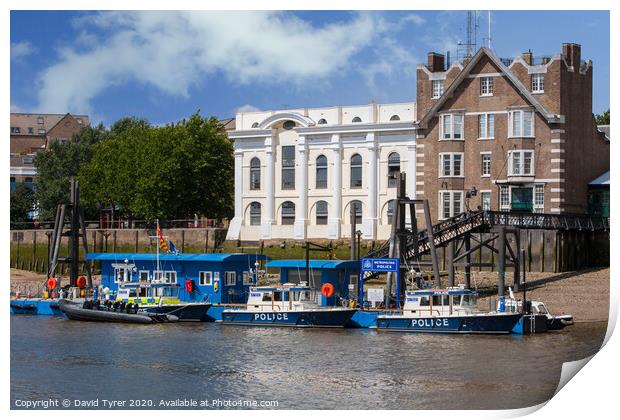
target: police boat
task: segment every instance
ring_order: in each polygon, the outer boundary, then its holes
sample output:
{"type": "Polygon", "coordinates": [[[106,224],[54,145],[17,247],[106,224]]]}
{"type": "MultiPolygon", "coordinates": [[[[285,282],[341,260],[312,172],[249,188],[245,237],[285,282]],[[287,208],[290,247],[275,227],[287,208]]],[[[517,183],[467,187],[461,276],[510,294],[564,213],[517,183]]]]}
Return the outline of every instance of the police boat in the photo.
{"type": "Polygon", "coordinates": [[[271,286],[251,287],[246,307],[239,309],[227,309],[222,312],[222,323],[232,325],[259,326],[315,327],[327,328],[332,327],[343,327],[349,322],[356,310],[344,307],[322,306],[317,303],[319,296],[316,291],[307,286],[288,283],[280,286],[271,286]]]}
{"type": "MultiPolygon", "coordinates": [[[[530,315],[544,317],[546,321],[546,331],[561,330],[566,327],[574,324],[573,316],[569,314],[556,315],[552,315],[544,302],[535,300],[527,300],[525,312],[530,315]]],[[[516,299],[512,290],[509,286],[509,295],[510,296],[498,299],[497,306],[498,311],[503,312],[524,313],[523,308],[523,300],[516,299]]]]}
{"type": "Polygon", "coordinates": [[[522,315],[515,313],[483,312],[477,309],[478,292],[460,287],[439,290],[435,289],[407,291],[402,314],[383,314],[377,316],[377,329],[389,331],[424,333],[461,333],[496,334],[509,334],[522,315]]]}

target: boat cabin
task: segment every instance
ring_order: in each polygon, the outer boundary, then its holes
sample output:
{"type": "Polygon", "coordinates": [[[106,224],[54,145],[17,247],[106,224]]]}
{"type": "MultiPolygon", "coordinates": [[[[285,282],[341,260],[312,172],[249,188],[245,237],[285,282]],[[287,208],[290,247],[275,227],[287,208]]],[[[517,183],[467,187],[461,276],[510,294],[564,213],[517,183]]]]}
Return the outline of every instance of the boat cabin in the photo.
{"type": "Polygon", "coordinates": [[[359,274],[359,261],[323,260],[310,260],[308,277],[306,274],[306,260],[275,260],[267,263],[266,268],[278,268],[280,271],[280,283],[299,285],[304,283],[320,297],[318,303],[322,306],[338,306],[342,300],[351,299],[356,297],[357,285],[359,274]],[[320,293],[322,286],[327,283],[334,285],[334,294],[330,297],[326,297],[320,293]]]}
{"type": "Polygon", "coordinates": [[[245,303],[249,295],[249,287],[256,285],[256,273],[260,263],[267,260],[267,256],[250,254],[158,254],[102,253],[87,254],[87,260],[99,262],[101,267],[102,286],[108,288],[114,297],[140,298],[157,302],[160,296],[166,296],[165,302],[181,301],[188,302],[232,303],[245,303]]]}
{"type": "Polygon", "coordinates": [[[297,311],[313,309],[319,308],[319,297],[316,291],[311,288],[304,285],[284,284],[280,286],[251,287],[249,298],[247,304],[247,309],[253,311],[278,312],[297,311]]]}
{"type": "Polygon", "coordinates": [[[403,313],[405,315],[410,315],[422,317],[435,316],[454,316],[470,314],[478,312],[477,302],[478,294],[476,291],[454,287],[456,288],[407,291],[403,313]]]}

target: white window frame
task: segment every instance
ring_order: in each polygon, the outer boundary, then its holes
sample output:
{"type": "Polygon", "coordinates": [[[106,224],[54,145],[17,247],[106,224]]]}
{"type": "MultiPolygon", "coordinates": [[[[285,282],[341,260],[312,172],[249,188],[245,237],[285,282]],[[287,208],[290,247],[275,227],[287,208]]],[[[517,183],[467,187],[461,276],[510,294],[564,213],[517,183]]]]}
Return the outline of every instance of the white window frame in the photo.
{"type": "Polygon", "coordinates": [[[495,114],[491,113],[483,113],[478,115],[478,140],[490,140],[494,139],[495,118],[495,114]],[[490,120],[493,123],[489,124],[490,120]]]}
{"type": "Polygon", "coordinates": [[[535,112],[530,110],[509,110],[508,127],[508,138],[530,138],[535,137],[535,112]],[[525,122],[525,115],[527,114],[531,115],[530,134],[528,135],[525,134],[526,130],[525,122]],[[514,121],[515,115],[519,115],[519,123],[518,127],[520,131],[516,134],[514,128],[514,121]]]}
{"type": "Polygon", "coordinates": [[[439,216],[439,220],[444,220],[448,218],[452,217],[463,212],[464,202],[464,192],[460,190],[439,190],[439,204],[438,208],[439,216]],[[446,216],[444,213],[444,196],[448,195],[449,201],[449,206],[450,208],[449,215],[446,216]],[[456,200],[454,198],[460,195],[460,205],[458,209],[455,209],[454,205],[456,200]]]}
{"type": "Polygon", "coordinates": [[[243,281],[243,285],[251,285],[253,284],[252,277],[249,271],[243,271],[242,274],[243,281]]]}
{"type": "Polygon", "coordinates": [[[482,210],[491,210],[491,200],[492,194],[491,190],[481,190],[480,192],[481,202],[481,206],[482,210]],[[487,195],[488,195],[488,208],[485,208],[484,201],[484,196],[487,195]]]}
{"type": "Polygon", "coordinates": [[[447,140],[464,141],[464,113],[447,113],[439,115],[439,140],[447,140]],[[461,122],[459,135],[459,139],[455,137],[455,122],[456,118],[459,118],[461,122]],[[444,126],[444,120],[449,117],[450,118],[449,123],[449,132],[446,132],[444,126]]]}
{"type": "Polygon", "coordinates": [[[439,79],[441,80],[433,80],[432,83],[432,99],[437,99],[441,97],[443,95],[444,91],[444,80],[439,79]]]}
{"type": "Polygon", "coordinates": [[[165,271],[161,270],[154,270],[153,273],[153,280],[158,280],[158,281],[163,278],[165,278],[165,271]]]}
{"type": "Polygon", "coordinates": [[[535,176],[535,158],[534,150],[512,150],[508,152],[508,176],[535,176]],[[525,171],[525,154],[528,153],[531,155],[530,160],[530,169],[529,173],[525,171]],[[514,158],[515,154],[519,156],[519,166],[518,171],[515,171],[514,164],[514,158]]]}
{"type": "Polygon", "coordinates": [[[204,286],[211,286],[213,283],[213,272],[211,271],[200,271],[199,274],[199,285],[204,286]]]}
{"type": "Polygon", "coordinates": [[[531,92],[534,93],[544,93],[544,78],[545,74],[543,73],[534,73],[536,74],[532,74],[532,81],[531,92]]]}
{"type": "Polygon", "coordinates": [[[482,97],[486,97],[493,96],[493,78],[489,76],[485,77],[481,77],[480,80],[480,96],[482,97]]]}
{"type": "Polygon", "coordinates": [[[545,184],[534,184],[533,199],[533,213],[544,213],[544,201],[545,195],[544,190],[545,184]]]}
{"type": "Polygon", "coordinates": [[[493,153],[489,152],[485,151],[480,153],[481,171],[481,177],[490,177],[491,175],[492,154],[493,153]],[[488,172],[485,172],[485,156],[488,156],[488,172]]]}
{"type": "Polygon", "coordinates": [[[172,284],[176,284],[177,282],[178,277],[177,276],[177,272],[172,270],[166,270],[168,271],[164,271],[164,276],[166,280],[166,283],[172,284]]]}
{"type": "Polygon", "coordinates": [[[139,270],[138,275],[138,280],[140,281],[144,281],[148,282],[149,280],[149,276],[150,272],[147,270],[139,270]],[[142,279],[142,275],[145,274],[146,274],[146,279],[144,280],[142,279]]]}
{"type": "Polygon", "coordinates": [[[511,204],[511,192],[509,186],[500,186],[499,199],[500,212],[501,211],[510,210],[511,204]]]}
{"type": "Polygon", "coordinates": [[[226,271],[225,274],[225,286],[235,286],[237,281],[236,276],[236,272],[234,271],[226,271]],[[232,281],[228,280],[232,277],[232,281]]]}
{"type": "Polygon", "coordinates": [[[463,173],[464,169],[464,153],[460,152],[451,152],[447,153],[439,153],[439,178],[460,178],[464,177],[463,173]],[[450,167],[449,168],[449,172],[447,175],[444,171],[444,156],[449,156],[450,167]],[[460,156],[460,166],[458,175],[455,172],[455,158],[456,154],[460,156]]]}

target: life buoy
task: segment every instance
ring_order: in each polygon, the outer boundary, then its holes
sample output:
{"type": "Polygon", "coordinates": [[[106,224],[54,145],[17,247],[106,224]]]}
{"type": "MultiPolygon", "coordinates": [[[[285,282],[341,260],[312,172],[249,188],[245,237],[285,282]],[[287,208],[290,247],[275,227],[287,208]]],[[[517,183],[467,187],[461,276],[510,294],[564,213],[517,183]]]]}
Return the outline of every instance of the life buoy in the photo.
{"type": "Polygon", "coordinates": [[[334,286],[330,283],[326,283],[321,287],[321,291],[324,296],[329,298],[330,297],[334,294],[334,286]]]}
{"type": "Polygon", "coordinates": [[[57,285],[57,279],[53,277],[49,278],[48,277],[47,284],[47,288],[51,290],[51,289],[55,289],[57,285]]]}
{"type": "Polygon", "coordinates": [[[86,278],[83,276],[81,276],[77,278],[76,283],[77,286],[82,289],[85,288],[86,284],[86,278]]]}

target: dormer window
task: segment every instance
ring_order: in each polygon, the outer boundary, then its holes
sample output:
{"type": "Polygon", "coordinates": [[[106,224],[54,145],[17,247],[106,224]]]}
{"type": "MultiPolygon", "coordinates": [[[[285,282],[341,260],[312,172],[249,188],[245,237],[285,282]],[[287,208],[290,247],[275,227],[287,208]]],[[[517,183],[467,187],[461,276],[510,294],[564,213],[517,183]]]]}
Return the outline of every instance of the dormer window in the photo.
{"type": "Polygon", "coordinates": [[[392,115],[390,119],[390,121],[400,121],[400,117],[397,115],[392,115]]]}
{"type": "Polygon", "coordinates": [[[480,80],[480,96],[492,96],[493,94],[493,81],[492,77],[481,77],[480,80]]]}
{"type": "Polygon", "coordinates": [[[463,131],[463,114],[443,114],[439,116],[439,140],[463,140],[464,136],[463,131]]]}
{"type": "Polygon", "coordinates": [[[293,129],[296,125],[294,121],[288,120],[283,123],[283,129],[285,130],[289,130],[293,129]]]}
{"type": "Polygon", "coordinates": [[[532,77],[532,93],[544,93],[544,74],[540,73],[538,74],[533,74],[532,77]]]}
{"type": "Polygon", "coordinates": [[[257,128],[259,127],[259,123],[258,122],[254,122],[251,126],[251,128],[257,128]]]}
{"type": "Polygon", "coordinates": [[[362,121],[360,117],[357,116],[352,119],[352,123],[361,123],[362,121]]]}
{"type": "Polygon", "coordinates": [[[432,83],[432,99],[437,99],[441,97],[443,95],[444,91],[444,81],[442,80],[433,80],[432,83]]]}
{"type": "Polygon", "coordinates": [[[319,124],[327,124],[327,123],[326,119],[322,118],[316,123],[319,124]]]}

